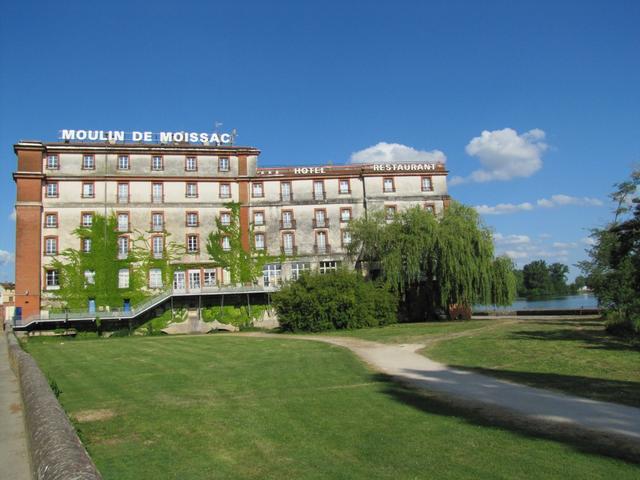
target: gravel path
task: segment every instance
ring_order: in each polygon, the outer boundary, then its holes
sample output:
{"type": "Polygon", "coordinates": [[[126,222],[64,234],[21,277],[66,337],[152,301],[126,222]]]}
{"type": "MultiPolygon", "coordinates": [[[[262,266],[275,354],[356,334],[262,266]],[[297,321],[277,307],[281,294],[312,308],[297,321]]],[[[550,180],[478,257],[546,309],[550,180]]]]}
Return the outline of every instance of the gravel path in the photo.
{"type": "Polygon", "coordinates": [[[478,405],[502,409],[528,420],[571,426],[590,431],[595,431],[620,436],[640,445],[640,409],[627,406],[572,396],[510,382],[463,370],[455,369],[431,360],[416,352],[426,346],[422,344],[407,344],[393,345],[343,337],[301,336],[253,333],[241,335],[297,340],[309,340],[322,342],[347,348],[376,370],[403,382],[425,390],[478,405]]]}

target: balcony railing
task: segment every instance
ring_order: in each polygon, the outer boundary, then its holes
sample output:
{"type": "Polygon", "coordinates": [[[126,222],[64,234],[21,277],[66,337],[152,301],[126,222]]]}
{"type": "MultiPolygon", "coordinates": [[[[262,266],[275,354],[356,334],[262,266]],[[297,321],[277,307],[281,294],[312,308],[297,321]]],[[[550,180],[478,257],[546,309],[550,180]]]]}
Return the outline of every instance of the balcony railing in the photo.
{"type": "Polygon", "coordinates": [[[315,191],[313,193],[313,199],[316,200],[325,200],[326,198],[326,192],[324,191],[321,192],[315,191]]]}
{"type": "Polygon", "coordinates": [[[159,259],[163,258],[163,251],[154,251],[153,250],[152,255],[154,259],[159,259]]]}
{"type": "Polygon", "coordinates": [[[292,201],[292,194],[288,193],[281,193],[280,196],[280,201],[284,202],[288,202],[292,201]]]}
{"type": "Polygon", "coordinates": [[[163,195],[153,195],[152,198],[152,203],[163,203],[163,195]]]}
{"type": "Polygon", "coordinates": [[[152,224],[151,227],[152,231],[157,232],[162,232],[164,229],[164,225],[162,224],[152,224]]]}
{"type": "Polygon", "coordinates": [[[128,203],[129,201],[129,196],[127,195],[118,195],[117,200],[118,203],[128,203]]]}
{"type": "Polygon", "coordinates": [[[127,259],[128,257],[128,251],[125,252],[118,252],[118,253],[117,257],[119,261],[120,260],[127,259]]]}
{"type": "Polygon", "coordinates": [[[329,228],[329,220],[326,218],[322,219],[318,218],[313,218],[315,219],[312,219],[313,228],[329,228]]]}
{"type": "Polygon", "coordinates": [[[330,245],[314,245],[314,253],[317,254],[327,254],[331,253],[331,249],[330,245]]]}
{"type": "Polygon", "coordinates": [[[280,229],[296,229],[296,222],[295,218],[290,220],[281,220],[280,223],[280,229]]]}
{"type": "Polygon", "coordinates": [[[281,249],[282,254],[287,255],[297,255],[297,246],[282,246],[281,249]]]}

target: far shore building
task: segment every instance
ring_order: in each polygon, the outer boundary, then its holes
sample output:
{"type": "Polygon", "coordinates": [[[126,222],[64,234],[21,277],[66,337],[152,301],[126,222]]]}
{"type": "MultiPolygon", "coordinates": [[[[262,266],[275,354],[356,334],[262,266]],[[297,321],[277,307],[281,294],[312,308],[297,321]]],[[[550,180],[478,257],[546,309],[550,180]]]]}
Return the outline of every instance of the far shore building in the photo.
{"type": "Polygon", "coordinates": [[[0,320],[5,321],[10,321],[13,317],[15,305],[15,284],[8,282],[2,282],[0,285],[0,320]]]}
{"type": "MultiPolygon", "coordinates": [[[[143,231],[154,254],[162,252],[168,234],[186,247],[186,255],[175,261],[176,269],[172,285],[163,284],[156,271],[149,272],[147,286],[151,291],[171,289],[195,291],[227,283],[225,272],[211,261],[205,247],[207,235],[216,228],[215,219],[227,222],[230,218],[226,203],[240,203],[240,225],[243,248],[249,248],[249,242],[273,255],[285,255],[286,261],[266,265],[260,284],[266,286],[276,285],[282,280],[296,278],[302,271],[315,269],[324,272],[337,268],[345,260],[346,246],[350,241],[348,226],[351,220],[380,209],[390,215],[416,205],[438,214],[449,204],[446,167],[439,163],[359,164],[315,166],[258,167],[259,149],[251,147],[179,142],[167,143],[98,141],[75,141],[62,142],[21,141],[13,147],[17,157],[17,168],[13,175],[17,187],[16,210],[16,274],[15,297],[16,315],[23,319],[45,315],[52,295],[60,286],[60,274],[51,263],[66,248],[84,248],[73,232],[77,227],[90,225],[94,216],[116,214],[119,237],[119,254],[126,255],[134,232],[143,231]]],[[[124,283],[128,272],[118,272],[124,283]]]]}

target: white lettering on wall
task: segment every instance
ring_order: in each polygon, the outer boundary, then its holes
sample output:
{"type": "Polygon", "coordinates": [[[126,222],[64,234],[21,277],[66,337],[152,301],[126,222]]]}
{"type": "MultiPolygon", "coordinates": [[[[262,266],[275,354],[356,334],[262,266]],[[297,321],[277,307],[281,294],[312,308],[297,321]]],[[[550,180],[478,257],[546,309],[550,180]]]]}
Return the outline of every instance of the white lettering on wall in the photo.
{"type": "Polygon", "coordinates": [[[83,130],[63,129],[60,133],[60,139],[64,141],[116,141],[123,142],[127,141],[138,142],[151,142],[158,141],[162,143],[185,142],[220,145],[232,143],[233,139],[232,135],[227,133],[187,132],[183,131],[175,132],[166,132],[164,131],[156,133],[149,131],[133,131],[128,133],[123,131],[83,130]]]}

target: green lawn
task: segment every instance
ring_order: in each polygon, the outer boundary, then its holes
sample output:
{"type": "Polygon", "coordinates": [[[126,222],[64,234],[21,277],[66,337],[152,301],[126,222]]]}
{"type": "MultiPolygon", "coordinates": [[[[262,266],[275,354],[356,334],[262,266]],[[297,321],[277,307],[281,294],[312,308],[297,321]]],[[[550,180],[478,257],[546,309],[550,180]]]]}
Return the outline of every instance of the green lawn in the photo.
{"type": "Polygon", "coordinates": [[[458,333],[482,328],[491,327],[497,323],[502,323],[502,320],[497,321],[493,320],[473,320],[463,322],[459,321],[395,324],[382,327],[370,328],[354,330],[341,330],[337,331],[323,332],[322,335],[349,337],[353,337],[371,341],[386,343],[424,343],[440,336],[458,333]]]}
{"type": "Polygon", "coordinates": [[[578,446],[525,435],[519,431],[489,426],[471,416],[459,417],[446,407],[389,383],[369,370],[346,350],[315,342],[219,336],[127,338],[99,340],[30,341],[27,347],[50,378],[54,378],[62,391],[60,401],[76,423],[85,444],[105,479],[243,479],[334,478],[338,479],[377,478],[403,479],[598,478],[614,479],[638,478],[638,466],[595,454],[584,453],[578,446]]]}
{"type": "Polygon", "coordinates": [[[640,407],[640,342],[625,341],[606,334],[601,321],[575,318],[567,320],[529,320],[514,324],[500,325],[496,328],[481,330],[469,336],[447,339],[431,345],[423,352],[430,358],[451,365],[474,369],[479,372],[539,387],[550,388],[591,398],[622,403],[640,407]]]}

